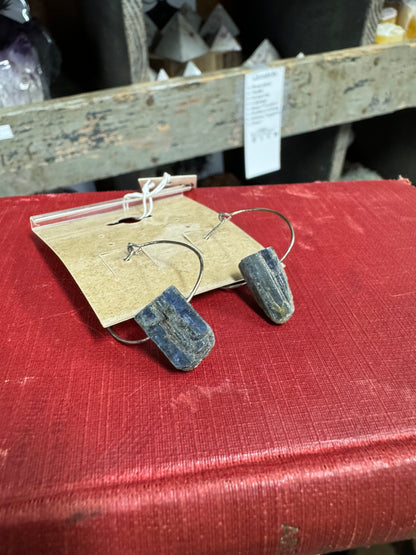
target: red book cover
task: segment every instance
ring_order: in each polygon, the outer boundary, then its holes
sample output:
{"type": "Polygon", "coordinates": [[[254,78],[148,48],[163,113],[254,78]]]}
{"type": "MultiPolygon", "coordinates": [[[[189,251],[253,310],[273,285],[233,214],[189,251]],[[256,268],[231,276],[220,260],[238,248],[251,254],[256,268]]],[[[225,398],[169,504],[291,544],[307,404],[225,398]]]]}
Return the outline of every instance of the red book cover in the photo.
{"type": "MultiPolygon", "coordinates": [[[[214,330],[216,343],[208,357],[190,373],[175,372],[151,341],[131,347],[118,343],[104,330],[64,265],[30,230],[29,216],[120,197],[120,192],[45,195],[0,199],[1,242],[2,340],[0,375],[0,554],[89,554],[315,554],[413,537],[416,524],[416,282],[416,191],[406,180],[198,189],[188,196],[220,212],[262,206],[280,211],[292,221],[296,235],[295,246],[284,262],[295,305],[294,317],[280,327],[267,321],[246,287],[197,295],[191,303],[214,330]]],[[[281,256],[287,246],[287,227],[272,214],[252,213],[232,220],[265,246],[273,246],[281,256]]]]}

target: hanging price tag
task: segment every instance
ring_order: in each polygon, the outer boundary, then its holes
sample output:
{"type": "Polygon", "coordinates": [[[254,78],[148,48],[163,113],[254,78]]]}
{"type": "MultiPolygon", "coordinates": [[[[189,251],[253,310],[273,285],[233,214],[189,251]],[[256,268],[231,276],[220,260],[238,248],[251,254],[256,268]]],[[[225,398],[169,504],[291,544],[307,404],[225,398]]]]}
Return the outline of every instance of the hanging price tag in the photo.
{"type": "Polygon", "coordinates": [[[245,173],[247,180],[274,171],[280,170],[281,120],[283,104],[284,80],[284,67],[260,69],[245,75],[244,122],[245,173]]]}

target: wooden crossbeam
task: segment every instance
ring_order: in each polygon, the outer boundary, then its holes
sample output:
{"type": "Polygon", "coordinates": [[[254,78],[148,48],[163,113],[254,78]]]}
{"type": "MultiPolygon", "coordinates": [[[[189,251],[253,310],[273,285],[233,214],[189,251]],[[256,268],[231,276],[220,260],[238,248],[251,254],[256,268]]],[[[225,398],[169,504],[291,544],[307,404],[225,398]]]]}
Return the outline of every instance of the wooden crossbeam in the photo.
{"type": "MultiPolygon", "coordinates": [[[[52,100],[27,106],[0,109],[0,126],[9,124],[14,137],[0,141],[1,194],[23,194],[112,176],[157,165],[242,146],[243,142],[243,95],[245,68],[240,68],[204,74],[198,77],[174,78],[164,82],[148,82],[52,100]]],[[[405,108],[416,106],[416,41],[391,46],[377,45],[348,49],[300,58],[285,59],[272,64],[285,66],[285,95],[282,136],[293,135],[392,112],[405,108]]]]}

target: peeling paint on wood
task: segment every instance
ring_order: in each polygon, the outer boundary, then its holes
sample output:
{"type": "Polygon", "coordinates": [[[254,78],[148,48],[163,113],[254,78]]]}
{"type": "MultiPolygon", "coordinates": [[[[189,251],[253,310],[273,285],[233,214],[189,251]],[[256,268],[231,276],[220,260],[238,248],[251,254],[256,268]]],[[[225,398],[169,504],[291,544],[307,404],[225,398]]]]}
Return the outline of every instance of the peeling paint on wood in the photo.
{"type": "MultiPolygon", "coordinates": [[[[155,158],[162,164],[241,146],[243,142],[243,90],[245,67],[187,78],[175,78],[168,81],[140,83],[21,107],[0,109],[0,125],[10,124],[14,137],[0,142],[0,171],[3,194],[22,194],[120,174],[154,165],[155,158]]],[[[271,67],[285,65],[286,76],[282,136],[293,135],[387,113],[416,105],[416,41],[392,46],[375,45],[274,62],[271,67]]]]}

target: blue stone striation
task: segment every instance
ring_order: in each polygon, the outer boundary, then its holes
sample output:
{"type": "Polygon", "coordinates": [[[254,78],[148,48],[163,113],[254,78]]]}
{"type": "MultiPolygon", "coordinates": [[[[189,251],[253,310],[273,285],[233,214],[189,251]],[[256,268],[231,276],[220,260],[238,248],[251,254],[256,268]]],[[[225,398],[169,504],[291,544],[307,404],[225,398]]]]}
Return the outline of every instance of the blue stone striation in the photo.
{"type": "Polygon", "coordinates": [[[241,273],[243,277],[259,305],[273,322],[279,324],[285,323],[292,315],[294,311],[294,307],[293,298],[283,266],[272,247],[264,249],[241,260],[239,267],[241,273]]]}
{"type": "Polygon", "coordinates": [[[208,355],[214,345],[215,341],[212,329],[186,300],[176,287],[170,286],[137,314],[134,319],[147,335],[160,349],[166,356],[175,368],[184,371],[192,370],[208,355]]]}

